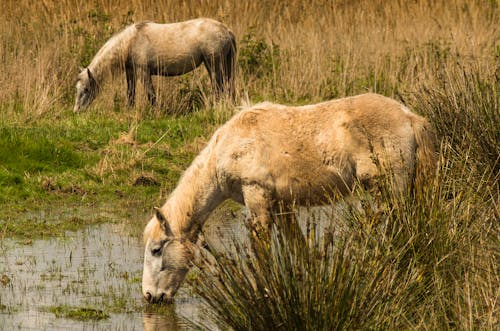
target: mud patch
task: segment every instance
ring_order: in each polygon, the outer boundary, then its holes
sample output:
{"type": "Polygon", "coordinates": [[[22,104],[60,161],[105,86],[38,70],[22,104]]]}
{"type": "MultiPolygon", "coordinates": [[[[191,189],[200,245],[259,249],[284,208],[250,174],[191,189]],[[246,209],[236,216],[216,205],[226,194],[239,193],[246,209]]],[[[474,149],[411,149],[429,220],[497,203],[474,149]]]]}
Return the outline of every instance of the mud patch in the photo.
{"type": "Polygon", "coordinates": [[[60,193],[73,194],[81,196],[87,195],[89,192],[86,190],[77,185],[73,185],[64,186],[64,187],[50,178],[46,178],[42,183],[42,189],[46,191],[46,192],[55,193],[60,193]]]}
{"type": "Polygon", "coordinates": [[[141,174],[134,180],[132,185],[135,186],[158,186],[159,184],[159,182],[151,175],[145,174],[141,174]]]}

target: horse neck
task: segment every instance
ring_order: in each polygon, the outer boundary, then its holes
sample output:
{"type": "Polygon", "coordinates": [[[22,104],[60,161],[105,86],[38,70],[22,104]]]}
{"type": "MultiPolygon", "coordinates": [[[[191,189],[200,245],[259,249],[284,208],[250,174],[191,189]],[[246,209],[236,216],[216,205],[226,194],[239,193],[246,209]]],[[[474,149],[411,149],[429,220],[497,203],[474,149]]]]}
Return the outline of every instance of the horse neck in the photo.
{"type": "Polygon", "coordinates": [[[126,51],[136,29],[132,26],[127,28],[107,41],[101,48],[94,57],[88,67],[92,73],[96,82],[101,83],[107,75],[112,74],[119,68],[125,65],[124,64],[126,59],[126,51]]]}
{"type": "Polygon", "coordinates": [[[215,167],[215,162],[209,145],[193,162],[191,166],[183,174],[176,188],[173,192],[168,200],[162,208],[168,220],[173,234],[177,237],[188,237],[195,238],[209,215],[223,200],[222,193],[217,182],[215,167]]]}

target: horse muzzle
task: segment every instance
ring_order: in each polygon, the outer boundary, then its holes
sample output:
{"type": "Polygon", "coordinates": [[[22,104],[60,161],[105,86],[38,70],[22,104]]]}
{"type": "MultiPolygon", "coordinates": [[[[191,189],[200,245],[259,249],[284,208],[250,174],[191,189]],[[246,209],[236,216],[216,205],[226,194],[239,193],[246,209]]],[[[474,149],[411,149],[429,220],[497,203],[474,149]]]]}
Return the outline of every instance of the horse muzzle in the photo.
{"type": "Polygon", "coordinates": [[[167,304],[171,304],[173,301],[173,296],[166,293],[167,292],[162,292],[155,294],[150,293],[152,292],[147,291],[144,295],[145,300],[149,303],[154,304],[160,304],[164,303],[167,304]]]}

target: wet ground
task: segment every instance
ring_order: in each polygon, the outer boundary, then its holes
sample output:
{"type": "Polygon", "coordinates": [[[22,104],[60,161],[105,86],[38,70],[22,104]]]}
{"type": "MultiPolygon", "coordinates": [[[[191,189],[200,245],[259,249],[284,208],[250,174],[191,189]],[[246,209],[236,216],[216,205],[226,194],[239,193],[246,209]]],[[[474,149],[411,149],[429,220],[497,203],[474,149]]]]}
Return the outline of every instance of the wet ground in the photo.
{"type": "Polygon", "coordinates": [[[153,311],[143,302],[140,289],[141,283],[143,249],[141,235],[143,223],[134,225],[129,222],[122,224],[107,224],[89,227],[78,232],[69,232],[62,238],[26,242],[4,239],[0,245],[0,330],[81,330],[140,330],[144,329],[159,330],[176,330],[189,328],[185,318],[196,319],[197,309],[197,301],[183,288],[179,294],[174,305],[162,307],[161,312],[153,311]],[[101,320],[86,319],[82,314],[89,312],[106,314],[101,320]],[[75,314],[70,318],[63,317],[71,312],[75,314]]]}
{"type": "MultiPolygon", "coordinates": [[[[143,256],[142,231],[148,216],[143,216],[136,220],[90,226],[75,232],[68,232],[63,237],[41,240],[30,240],[22,242],[12,239],[5,239],[0,242],[0,330],[186,330],[191,329],[190,321],[204,321],[199,300],[191,293],[185,284],[176,296],[174,304],[158,307],[148,305],[143,301],[141,293],[141,283],[143,256]]],[[[204,230],[206,238],[212,243],[224,237],[228,239],[238,237],[243,238],[247,235],[242,220],[245,216],[245,211],[237,213],[225,212],[208,222],[204,230]],[[227,236],[219,235],[226,232],[227,236]]]]}

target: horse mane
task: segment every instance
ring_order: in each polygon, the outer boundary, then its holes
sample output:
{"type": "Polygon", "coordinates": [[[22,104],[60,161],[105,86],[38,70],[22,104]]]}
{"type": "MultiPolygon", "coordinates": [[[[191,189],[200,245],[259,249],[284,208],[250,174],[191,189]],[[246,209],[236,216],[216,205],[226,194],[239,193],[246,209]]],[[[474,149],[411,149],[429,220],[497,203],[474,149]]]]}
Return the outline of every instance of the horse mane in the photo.
{"type": "MultiPolygon", "coordinates": [[[[200,198],[206,193],[207,186],[199,186],[192,183],[211,182],[214,175],[213,152],[219,138],[220,128],[214,134],[206,146],[195,158],[192,163],[181,176],[176,187],[170,194],[166,202],[161,208],[162,212],[166,217],[173,234],[186,233],[190,238],[199,231],[200,225],[210,212],[210,208],[204,208],[200,209],[199,203],[209,202],[200,198]]],[[[162,234],[162,229],[159,222],[152,218],[144,229],[143,236],[144,244],[150,238],[156,241],[162,234]]]]}
{"type": "MultiPolygon", "coordinates": [[[[206,211],[199,208],[200,199],[206,192],[207,187],[201,187],[192,183],[210,182],[215,175],[214,156],[213,152],[219,138],[220,129],[218,129],[207,144],[181,176],[176,187],[169,197],[162,209],[170,219],[168,220],[173,233],[178,233],[183,229],[190,228],[198,223],[198,219],[205,217],[206,211]]],[[[203,200],[202,204],[208,202],[203,200]]]]}
{"type": "Polygon", "coordinates": [[[131,42],[134,38],[138,30],[137,25],[141,28],[145,26],[148,22],[141,22],[141,23],[129,25],[126,28],[112,36],[99,50],[93,58],[88,67],[92,73],[97,82],[99,82],[108,74],[113,74],[119,68],[123,66],[126,60],[127,51],[131,42]]]}
{"type": "Polygon", "coordinates": [[[139,31],[143,29],[145,27],[150,23],[152,22],[150,21],[144,21],[136,23],[134,25],[137,31],[139,31]]]}
{"type": "Polygon", "coordinates": [[[159,222],[155,222],[149,222],[144,230],[143,235],[143,241],[145,245],[147,241],[150,238],[154,239],[152,240],[157,240],[160,236],[162,232],[161,227],[159,222]]]}
{"type": "Polygon", "coordinates": [[[253,109],[266,109],[272,107],[278,107],[283,106],[283,105],[267,101],[265,101],[256,104],[248,108],[253,109]]]}
{"type": "Polygon", "coordinates": [[[237,111],[236,114],[248,111],[265,111],[269,109],[276,108],[286,107],[286,106],[279,104],[267,101],[264,101],[253,105],[247,102],[244,103],[236,108],[237,111]]]}

